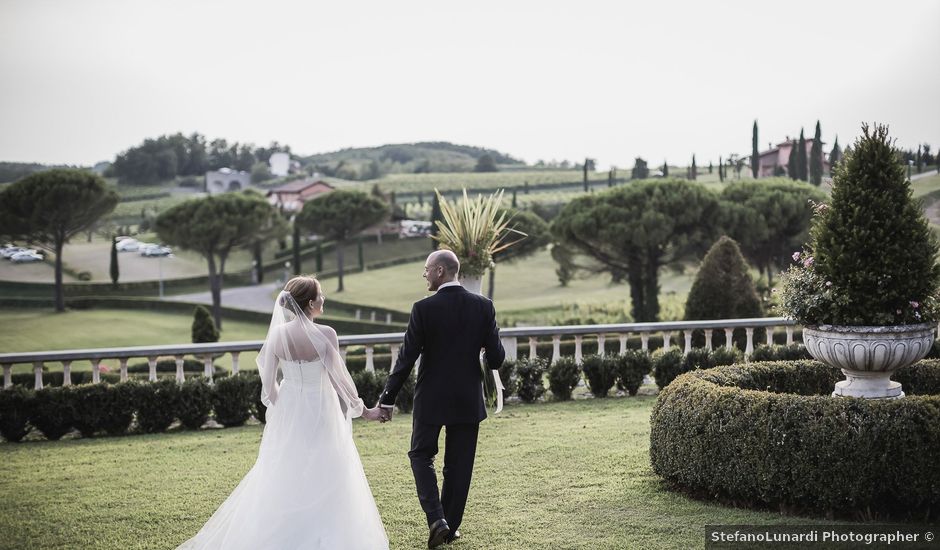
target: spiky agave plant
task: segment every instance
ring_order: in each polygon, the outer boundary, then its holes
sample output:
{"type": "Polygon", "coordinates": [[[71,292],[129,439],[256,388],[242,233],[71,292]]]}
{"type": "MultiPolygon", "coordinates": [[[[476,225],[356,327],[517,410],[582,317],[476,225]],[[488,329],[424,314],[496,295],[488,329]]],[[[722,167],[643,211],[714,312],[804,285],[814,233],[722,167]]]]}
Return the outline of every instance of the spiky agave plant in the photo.
{"type": "Polygon", "coordinates": [[[500,210],[503,194],[502,189],[491,195],[480,195],[471,199],[464,188],[462,199],[451,203],[435,188],[439,202],[443,220],[437,220],[438,234],[431,237],[440,243],[442,247],[453,251],[461,262],[461,274],[470,277],[480,277],[493,264],[493,255],[517,243],[528,235],[510,227],[511,216],[500,210]],[[518,239],[510,240],[506,237],[513,233],[519,235],[518,239]]]}

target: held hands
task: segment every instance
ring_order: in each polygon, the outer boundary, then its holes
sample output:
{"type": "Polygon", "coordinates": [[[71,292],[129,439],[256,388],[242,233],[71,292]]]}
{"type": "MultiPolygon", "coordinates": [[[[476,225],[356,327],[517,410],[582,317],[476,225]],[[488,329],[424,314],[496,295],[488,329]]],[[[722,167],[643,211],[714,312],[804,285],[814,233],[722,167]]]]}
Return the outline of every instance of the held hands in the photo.
{"type": "Polygon", "coordinates": [[[392,409],[382,408],[377,403],[376,407],[364,409],[362,415],[364,419],[372,421],[378,421],[383,423],[391,420],[392,414],[392,409]]]}

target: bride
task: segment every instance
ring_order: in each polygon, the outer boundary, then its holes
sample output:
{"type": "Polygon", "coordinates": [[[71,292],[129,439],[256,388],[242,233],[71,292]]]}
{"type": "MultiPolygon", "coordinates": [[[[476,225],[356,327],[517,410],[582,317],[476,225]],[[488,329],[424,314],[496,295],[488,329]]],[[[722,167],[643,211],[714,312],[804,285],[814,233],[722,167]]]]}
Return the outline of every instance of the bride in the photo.
{"type": "Polygon", "coordinates": [[[372,420],[383,419],[378,408],[366,409],[339,353],[336,332],[330,327],[312,322],[323,310],[324,298],[318,281],[312,277],[296,277],[288,282],[277,298],[268,334],[257,360],[262,382],[262,401],[267,407],[265,426],[256,463],[196,536],[178,547],[184,549],[315,549],[373,550],[388,548],[388,539],[369,487],[351,432],[351,419],[360,416],[372,420]],[[281,383],[277,381],[278,366],[282,374],[281,383]]]}

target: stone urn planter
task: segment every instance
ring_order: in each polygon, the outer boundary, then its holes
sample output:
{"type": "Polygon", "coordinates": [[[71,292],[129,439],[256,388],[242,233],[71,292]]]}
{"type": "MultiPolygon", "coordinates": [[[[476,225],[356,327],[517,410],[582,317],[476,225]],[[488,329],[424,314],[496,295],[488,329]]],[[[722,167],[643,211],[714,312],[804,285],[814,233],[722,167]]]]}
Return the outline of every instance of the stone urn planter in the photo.
{"type": "Polygon", "coordinates": [[[873,399],[899,398],[904,396],[900,383],[889,380],[891,375],[898,369],[914,363],[926,356],[934,341],[934,323],[893,326],[840,326],[826,325],[806,326],[803,330],[803,341],[808,352],[818,361],[841,369],[847,379],[836,384],[833,396],[854,397],[873,399]]]}
{"type": "Polygon", "coordinates": [[[482,277],[478,276],[461,276],[460,280],[461,284],[467,291],[480,295],[482,295],[482,277]]]}

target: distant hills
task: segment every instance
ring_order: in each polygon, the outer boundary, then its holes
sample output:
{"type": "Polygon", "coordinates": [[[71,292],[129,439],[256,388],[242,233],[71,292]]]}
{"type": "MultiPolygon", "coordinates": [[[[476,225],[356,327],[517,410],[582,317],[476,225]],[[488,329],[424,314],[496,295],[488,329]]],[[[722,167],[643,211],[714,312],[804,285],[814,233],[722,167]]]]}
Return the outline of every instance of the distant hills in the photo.
{"type": "Polygon", "coordinates": [[[347,179],[371,179],[389,173],[458,172],[469,172],[474,170],[480,158],[488,154],[496,165],[508,166],[513,165],[523,166],[524,162],[496,150],[443,142],[420,142],[405,144],[393,144],[364,148],[349,148],[329,153],[324,153],[298,158],[305,165],[312,165],[322,172],[347,179]]]}

